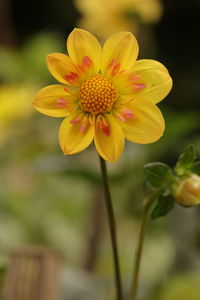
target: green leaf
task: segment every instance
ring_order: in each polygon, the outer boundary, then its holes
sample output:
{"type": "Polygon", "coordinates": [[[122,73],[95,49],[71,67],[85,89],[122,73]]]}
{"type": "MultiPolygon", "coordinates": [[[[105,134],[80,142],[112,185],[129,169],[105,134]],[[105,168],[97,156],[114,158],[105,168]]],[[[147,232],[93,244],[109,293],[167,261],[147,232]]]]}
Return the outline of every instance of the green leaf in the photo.
{"type": "Polygon", "coordinates": [[[191,169],[195,161],[196,157],[195,149],[193,145],[192,144],[187,146],[186,147],[183,152],[179,157],[177,163],[175,167],[175,171],[178,175],[182,175],[191,169]]]}
{"type": "Polygon", "coordinates": [[[174,178],[171,170],[166,164],[158,162],[154,162],[156,163],[149,163],[144,166],[144,170],[147,180],[153,187],[158,188],[165,187],[171,183],[173,179],[174,178]]]}
{"type": "Polygon", "coordinates": [[[166,196],[160,195],[158,199],[158,201],[151,214],[151,218],[155,220],[156,219],[160,217],[162,217],[166,215],[173,209],[175,201],[171,195],[166,196]]]}
{"type": "Polygon", "coordinates": [[[200,161],[199,161],[195,163],[194,163],[190,170],[191,170],[191,172],[196,174],[200,176],[200,161]]]}

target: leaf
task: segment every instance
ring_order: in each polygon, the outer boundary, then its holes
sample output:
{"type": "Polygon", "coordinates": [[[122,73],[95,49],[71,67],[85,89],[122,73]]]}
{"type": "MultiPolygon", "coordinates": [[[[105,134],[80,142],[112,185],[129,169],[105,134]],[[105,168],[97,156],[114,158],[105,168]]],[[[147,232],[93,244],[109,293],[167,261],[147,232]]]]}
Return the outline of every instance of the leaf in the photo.
{"type": "Polygon", "coordinates": [[[160,217],[162,217],[166,215],[173,209],[175,201],[171,195],[166,196],[160,195],[158,199],[158,201],[151,214],[151,218],[155,220],[156,219],[160,217]]]}
{"type": "Polygon", "coordinates": [[[200,176],[200,161],[199,161],[195,163],[194,163],[190,170],[191,170],[191,172],[196,174],[200,176]]]}
{"type": "Polygon", "coordinates": [[[196,157],[195,149],[193,145],[191,144],[187,146],[186,146],[183,152],[179,157],[177,163],[175,167],[175,171],[178,175],[182,175],[191,169],[195,161],[196,157]]]}
{"type": "Polygon", "coordinates": [[[170,183],[171,183],[174,177],[173,176],[171,169],[166,164],[158,162],[154,162],[156,163],[149,163],[144,166],[144,170],[147,180],[153,187],[158,188],[165,187],[170,183]]]}

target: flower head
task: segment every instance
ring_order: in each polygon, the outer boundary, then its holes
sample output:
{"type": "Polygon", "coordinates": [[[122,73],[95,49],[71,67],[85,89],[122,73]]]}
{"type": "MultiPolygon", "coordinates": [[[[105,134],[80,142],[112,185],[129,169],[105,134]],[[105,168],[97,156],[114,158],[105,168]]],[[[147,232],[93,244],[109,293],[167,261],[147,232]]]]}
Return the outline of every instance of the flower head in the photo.
{"type": "Polygon", "coordinates": [[[85,30],[73,29],[67,40],[67,48],[69,56],[58,53],[54,53],[47,56],[47,64],[50,72],[61,84],[48,86],[40,90],[33,99],[33,105],[39,111],[45,114],[56,117],[65,117],[59,131],[59,141],[64,154],[73,154],[82,151],[94,141],[97,150],[101,157],[109,161],[116,161],[123,151],[125,138],[135,143],[144,144],[155,142],[162,136],[165,127],[162,115],[156,104],[168,94],[172,86],[172,80],[166,68],[159,62],[152,60],[136,60],[138,55],[138,44],[134,36],[128,32],[120,32],[110,37],[102,47],[94,36],[85,30]]]}
{"type": "Polygon", "coordinates": [[[160,18],[162,14],[162,5],[161,1],[157,0],[94,0],[74,0],[75,4],[80,12],[82,16],[79,21],[79,26],[91,31],[99,37],[103,39],[107,38],[110,35],[122,30],[126,30],[134,32],[136,34],[141,23],[153,23],[157,22],[160,18]]]}
{"type": "Polygon", "coordinates": [[[191,175],[181,181],[180,182],[179,184],[175,184],[173,188],[174,192],[173,190],[174,197],[177,202],[178,203],[184,206],[192,206],[199,205],[200,203],[200,178],[198,175],[194,174],[189,174],[191,175]]]}

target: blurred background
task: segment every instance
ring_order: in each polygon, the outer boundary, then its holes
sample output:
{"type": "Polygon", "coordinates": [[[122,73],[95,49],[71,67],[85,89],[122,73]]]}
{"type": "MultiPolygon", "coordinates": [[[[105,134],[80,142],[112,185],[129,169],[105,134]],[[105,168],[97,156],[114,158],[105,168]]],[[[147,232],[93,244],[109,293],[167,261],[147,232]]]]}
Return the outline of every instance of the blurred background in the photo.
{"type": "MultiPolygon", "coordinates": [[[[116,213],[119,245],[124,288],[127,294],[130,283],[144,192],[144,182],[143,165],[148,162],[161,161],[172,166],[186,144],[194,143],[200,156],[200,138],[199,134],[200,120],[200,88],[199,79],[200,59],[199,52],[200,4],[199,0],[181,1],[159,0],[22,0],[0,0],[0,237],[0,295],[7,280],[9,284],[6,271],[12,267],[9,263],[11,253],[17,249],[25,249],[37,245],[46,249],[53,249],[59,261],[59,300],[92,300],[113,299],[113,269],[111,248],[100,180],[99,161],[93,146],[78,155],[64,157],[57,142],[57,136],[60,120],[42,115],[32,109],[32,97],[39,88],[56,82],[49,73],[45,64],[45,55],[52,52],[65,52],[65,42],[68,35],[74,27],[81,27],[94,33],[102,43],[114,32],[128,30],[137,36],[140,44],[140,58],[151,58],[161,61],[169,70],[174,82],[173,90],[167,98],[159,104],[166,121],[166,130],[164,136],[156,144],[142,145],[126,143],[126,149],[120,160],[114,164],[108,163],[114,208],[116,213]]],[[[140,284],[139,300],[195,300],[199,299],[200,271],[200,207],[185,209],[177,206],[169,216],[148,223],[140,284]]]]}

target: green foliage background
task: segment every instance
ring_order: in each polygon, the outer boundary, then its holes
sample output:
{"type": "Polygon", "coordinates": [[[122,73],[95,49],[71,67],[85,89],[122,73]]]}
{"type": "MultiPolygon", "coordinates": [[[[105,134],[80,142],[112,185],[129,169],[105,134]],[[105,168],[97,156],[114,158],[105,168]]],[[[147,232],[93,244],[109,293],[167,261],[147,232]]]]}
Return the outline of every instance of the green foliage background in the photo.
{"type": "MultiPolygon", "coordinates": [[[[0,148],[0,269],[0,285],[7,263],[9,254],[12,249],[28,244],[37,244],[51,247],[59,252],[63,261],[63,270],[69,273],[63,275],[64,284],[62,288],[63,299],[81,299],[73,294],[77,289],[84,298],[97,300],[98,294],[102,297],[102,291],[111,296],[112,264],[110,244],[104,208],[99,211],[102,221],[97,238],[99,242],[98,251],[91,271],[86,270],[88,255],[91,251],[90,238],[95,222],[94,214],[97,201],[103,201],[101,196],[99,162],[93,145],[83,152],[73,156],[64,157],[57,143],[57,132],[60,120],[46,117],[32,110],[30,117],[13,121],[10,130],[0,148]],[[82,272],[89,273],[84,289],[81,284],[82,272]],[[78,287],[74,288],[69,278],[75,278],[78,287]],[[64,297],[66,288],[70,291],[64,297]]],[[[187,144],[194,143],[199,156],[200,143],[199,132],[200,123],[199,116],[199,84],[198,80],[200,63],[199,53],[196,41],[199,24],[197,12],[200,2],[192,0],[188,9],[187,1],[182,1],[181,9],[177,2],[164,0],[164,16],[159,24],[144,31],[150,43],[154,43],[155,52],[148,55],[148,47],[140,50],[149,58],[154,58],[164,63],[169,69],[174,81],[173,91],[159,106],[166,120],[166,131],[161,140],[154,144],[142,145],[127,143],[125,152],[120,160],[115,164],[108,164],[112,192],[117,221],[121,263],[126,291],[128,289],[132,268],[143,199],[146,188],[144,181],[143,165],[155,161],[161,161],[173,167],[178,156],[187,144]]],[[[24,5],[23,1],[11,1],[12,31],[11,37],[0,34],[0,84],[20,84],[31,85],[33,90],[27,101],[31,104],[32,95],[41,87],[55,82],[49,74],[45,65],[45,55],[52,52],[64,52],[65,38],[76,24],[79,14],[71,1],[41,1],[37,0],[24,5]]],[[[177,206],[168,217],[149,221],[142,269],[140,299],[176,300],[181,299],[197,300],[200,269],[199,263],[200,253],[199,207],[186,210],[177,206]]]]}

